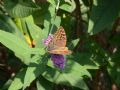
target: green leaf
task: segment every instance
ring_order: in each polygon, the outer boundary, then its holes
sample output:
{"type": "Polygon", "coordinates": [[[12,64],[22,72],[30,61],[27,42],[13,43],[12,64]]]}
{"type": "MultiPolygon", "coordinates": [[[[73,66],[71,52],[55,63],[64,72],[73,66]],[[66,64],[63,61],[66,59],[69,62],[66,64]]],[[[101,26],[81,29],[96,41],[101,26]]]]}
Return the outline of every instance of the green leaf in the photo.
{"type": "Polygon", "coordinates": [[[38,80],[37,83],[37,90],[46,90],[39,82],[38,80]]]}
{"type": "Polygon", "coordinates": [[[64,10],[71,13],[75,10],[76,6],[75,1],[73,0],[65,0],[66,3],[65,3],[61,5],[60,4],[60,9],[64,10]]]}
{"type": "Polygon", "coordinates": [[[37,90],[53,90],[53,84],[41,76],[40,76],[37,81],[36,83],[37,87],[37,90]]]}
{"type": "Polygon", "coordinates": [[[55,15],[55,10],[56,6],[54,5],[49,4],[51,5],[48,7],[48,9],[50,14],[53,19],[55,15]]]}
{"type": "Polygon", "coordinates": [[[28,29],[30,32],[30,34],[34,40],[37,40],[39,38],[40,34],[40,33],[42,29],[35,24],[32,16],[27,17],[25,18],[28,29]]]}
{"type": "Polygon", "coordinates": [[[120,49],[119,48],[116,50],[117,51],[111,54],[110,55],[108,59],[108,67],[107,65],[108,72],[112,80],[113,81],[118,85],[116,86],[120,86],[120,76],[119,78],[120,74],[120,59],[119,61],[120,57],[120,49]]]}
{"type": "Polygon", "coordinates": [[[59,27],[61,22],[61,18],[58,16],[57,15],[55,19],[53,18],[51,19],[51,23],[56,26],[59,27]]]}
{"type": "Polygon", "coordinates": [[[4,15],[0,15],[0,29],[5,30],[5,31],[10,32],[18,36],[23,39],[24,39],[23,36],[18,28],[14,22],[10,17],[4,15]]]}
{"type": "Polygon", "coordinates": [[[78,43],[80,39],[76,39],[72,41],[73,46],[75,47],[78,43]]]}
{"type": "Polygon", "coordinates": [[[92,54],[90,53],[76,53],[72,56],[74,57],[71,57],[71,59],[76,61],[77,62],[81,65],[85,67],[83,68],[90,69],[98,69],[99,68],[96,64],[94,60],[92,60],[92,54]]]}
{"type": "Polygon", "coordinates": [[[43,25],[44,21],[44,20],[48,19],[46,20],[50,20],[50,16],[51,18],[50,13],[48,9],[49,7],[49,3],[38,3],[41,5],[38,5],[42,8],[40,9],[42,10],[36,11],[32,14],[34,18],[36,24],[37,23],[39,25],[43,25]]]}
{"type": "Polygon", "coordinates": [[[30,53],[29,51],[29,47],[26,42],[25,44],[25,41],[24,41],[15,35],[11,34],[11,33],[0,30],[0,42],[15,53],[17,57],[18,56],[21,60],[23,60],[24,63],[27,64],[29,63],[30,54],[28,53],[30,53]],[[25,59],[26,58],[28,59],[25,59]]]}
{"type": "Polygon", "coordinates": [[[110,26],[119,15],[120,9],[120,4],[119,6],[120,0],[114,0],[116,1],[110,0],[94,0],[93,2],[92,11],[90,17],[88,29],[88,33],[93,34],[97,33],[105,29],[105,28],[110,27],[110,26]]]}
{"type": "Polygon", "coordinates": [[[12,82],[12,83],[8,89],[9,90],[20,90],[21,89],[23,85],[24,77],[26,70],[27,69],[24,69],[22,70],[17,74],[12,82]]]}
{"type": "MultiPolygon", "coordinates": [[[[26,35],[27,33],[30,38],[31,36],[31,39],[35,41],[36,45],[36,47],[42,47],[41,43],[42,44],[43,44],[43,40],[42,42],[43,37],[45,37],[43,33],[45,31],[41,31],[43,30],[35,24],[32,16],[29,16],[21,19],[22,23],[22,26],[25,33],[26,31],[26,35]]],[[[46,32],[46,34],[47,34],[47,33],[46,32]]]]}
{"type": "Polygon", "coordinates": [[[46,0],[52,5],[56,5],[56,0],[46,0]]]}
{"type": "Polygon", "coordinates": [[[36,78],[42,73],[43,73],[44,70],[45,72],[45,66],[47,62],[47,59],[45,55],[42,57],[38,55],[37,55],[33,56],[33,58],[31,60],[31,62],[28,68],[27,69],[24,80],[23,90],[24,89],[28,86],[30,86],[30,84],[34,79],[35,81],[35,77],[36,78]]]}
{"type": "Polygon", "coordinates": [[[68,44],[69,46],[68,47],[73,50],[75,48],[73,47],[77,47],[76,46],[80,40],[81,39],[74,39],[76,40],[72,40],[72,42],[68,44]]]}
{"type": "Polygon", "coordinates": [[[60,72],[55,70],[51,68],[49,68],[53,66],[51,62],[52,61],[49,61],[48,66],[51,66],[47,68],[47,69],[43,74],[44,78],[46,78],[48,80],[57,84],[63,84],[72,86],[80,88],[86,90],[88,90],[88,88],[84,81],[82,76],[86,76],[91,77],[90,73],[83,67],[85,66],[82,66],[79,64],[71,60],[68,60],[66,64],[66,66],[64,70],[60,72]]]}
{"type": "MultiPolygon", "coordinates": [[[[109,61],[108,70],[108,72],[111,77],[114,82],[115,80],[115,82],[119,87],[120,85],[120,64],[115,62],[109,61]]],[[[117,60],[118,60],[118,59],[117,58],[117,60]]]]}
{"type": "Polygon", "coordinates": [[[11,84],[13,80],[11,78],[8,80],[7,81],[2,87],[1,90],[7,90],[11,84]]]}
{"type": "Polygon", "coordinates": [[[17,53],[25,53],[23,51],[27,50],[29,48],[27,44],[28,43],[26,43],[21,39],[15,35],[8,32],[7,32],[0,30],[0,42],[7,47],[13,51],[17,53]]]}
{"type": "Polygon", "coordinates": [[[37,7],[33,4],[31,4],[30,0],[29,2],[17,1],[17,0],[13,2],[12,0],[5,0],[5,7],[9,14],[13,17],[25,17],[30,15],[34,12],[39,10],[41,9],[37,7]]]}

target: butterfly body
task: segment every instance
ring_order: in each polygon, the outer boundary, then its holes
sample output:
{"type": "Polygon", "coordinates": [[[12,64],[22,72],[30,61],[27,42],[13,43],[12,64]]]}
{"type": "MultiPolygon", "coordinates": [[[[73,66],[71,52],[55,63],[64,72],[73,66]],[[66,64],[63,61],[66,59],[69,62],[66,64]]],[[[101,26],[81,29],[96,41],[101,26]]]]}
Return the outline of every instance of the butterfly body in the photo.
{"type": "Polygon", "coordinates": [[[49,41],[48,48],[47,49],[49,53],[54,54],[60,54],[63,55],[69,54],[73,53],[69,50],[68,49],[66,46],[66,40],[67,42],[66,35],[66,34],[63,28],[64,27],[60,27],[55,33],[53,36],[53,37],[50,42],[49,41]]]}

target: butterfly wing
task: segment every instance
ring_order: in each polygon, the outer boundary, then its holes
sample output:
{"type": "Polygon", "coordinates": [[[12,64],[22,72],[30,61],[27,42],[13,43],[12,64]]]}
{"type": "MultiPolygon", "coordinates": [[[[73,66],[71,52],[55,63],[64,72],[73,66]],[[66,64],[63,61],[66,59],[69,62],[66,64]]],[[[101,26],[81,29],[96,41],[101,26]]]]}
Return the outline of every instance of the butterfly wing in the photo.
{"type": "Polygon", "coordinates": [[[64,55],[73,53],[69,50],[68,49],[67,47],[57,47],[59,48],[49,51],[48,52],[52,54],[61,54],[64,55]]]}
{"type": "Polygon", "coordinates": [[[65,31],[63,27],[60,27],[56,32],[53,37],[54,37],[53,40],[55,45],[61,47],[65,47],[66,45],[66,35],[65,31]]]}
{"type": "Polygon", "coordinates": [[[48,50],[50,50],[48,51],[53,50],[59,47],[65,47],[66,45],[66,34],[63,28],[64,27],[60,27],[55,33],[53,36],[52,40],[50,41],[48,45],[48,50]]]}
{"type": "Polygon", "coordinates": [[[72,52],[69,50],[68,49],[66,46],[66,42],[67,40],[66,39],[66,35],[65,31],[63,27],[61,27],[54,33],[56,34],[54,34],[52,39],[48,45],[48,52],[54,54],[69,54],[72,52]]]}

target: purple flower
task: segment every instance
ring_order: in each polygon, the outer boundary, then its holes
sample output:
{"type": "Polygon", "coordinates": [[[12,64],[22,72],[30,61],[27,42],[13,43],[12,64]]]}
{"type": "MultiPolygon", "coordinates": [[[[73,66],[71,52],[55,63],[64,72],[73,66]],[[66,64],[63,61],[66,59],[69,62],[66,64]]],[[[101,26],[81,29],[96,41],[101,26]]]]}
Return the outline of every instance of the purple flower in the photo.
{"type": "Polygon", "coordinates": [[[45,38],[43,41],[44,45],[48,46],[49,42],[52,40],[53,36],[54,35],[50,34],[49,35],[46,40],[45,38]]]}
{"type": "Polygon", "coordinates": [[[51,57],[51,59],[55,67],[59,68],[63,70],[65,66],[65,61],[66,61],[64,56],[62,55],[56,54],[52,54],[51,57]]]}
{"type": "MultiPolygon", "coordinates": [[[[55,54],[51,54],[51,59],[55,67],[59,68],[63,70],[64,69],[66,60],[65,61],[64,55],[55,54]]],[[[49,42],[52,40],[53,36],[54,35],[50,34],[49,35],[46,40],[45,38],[43,41],[44,45],[48,46],[49,42]]]]}

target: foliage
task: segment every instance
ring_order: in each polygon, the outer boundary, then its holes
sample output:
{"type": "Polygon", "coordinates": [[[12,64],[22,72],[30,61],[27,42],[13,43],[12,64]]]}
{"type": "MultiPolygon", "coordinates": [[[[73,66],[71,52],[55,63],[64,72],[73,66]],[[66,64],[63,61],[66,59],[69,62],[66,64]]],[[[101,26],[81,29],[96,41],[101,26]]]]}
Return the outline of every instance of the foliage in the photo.
{"type": "MultiPolygon", "coordinates": [[[[37,90],[52,90],[58,85],[63,85],[63,88],[67,87],[71,90],[79,90],[83,89],[84,90],[88,90],[91,88],[89,81],[90,81],[97,82],[96,78],[100,76],[96,74],[98,70],[101,70],[101,67],[106,67],[103,69],[107,70],[107,73],[103,72],[110,77],[110,82],[104,81],[107,83],[114,83],[118,86],[120,86],[119,76],[120,74],[120,67],[119,62],[120,56],[120,52],[119,48],[120,42],[119,37],[120,39],[120,20],[119,16],[120,10],[119,0],[59,0],[1,0],[0,3],[0,44],[1,42],[0,49],[0,55],[4,52],[1,47],[3,47],[7,54],[6,57],[8,58],[0,58],[2,60],[6,62],[0,62],[0,88],[3,90],[32,90],[34,87],[37,90]],[[55,67],[50,59],[50,55],[47,51],[43,41],[50,33],[54,33],[60,26],[64,27],[67,37],[67,47],[72,51],[72,55],[66,55],[65,57],[67,61],[64,70],[61,70],[55,67]],[[10,67],[10,70],[6,69],[10,73],[4,81],[2,78],[3,72],[1,71],[8,67],[10,67]]],[[[93,87],[97,87],[95,83],[91,89],[97,90],[93,87]]],[[[102,78],[100,82],[102,83],[102,78]]]]}

